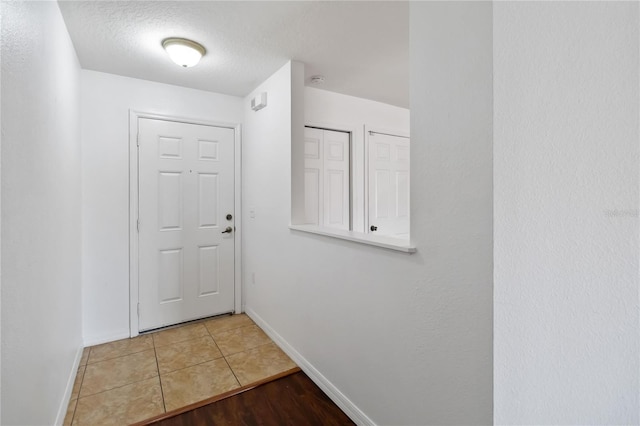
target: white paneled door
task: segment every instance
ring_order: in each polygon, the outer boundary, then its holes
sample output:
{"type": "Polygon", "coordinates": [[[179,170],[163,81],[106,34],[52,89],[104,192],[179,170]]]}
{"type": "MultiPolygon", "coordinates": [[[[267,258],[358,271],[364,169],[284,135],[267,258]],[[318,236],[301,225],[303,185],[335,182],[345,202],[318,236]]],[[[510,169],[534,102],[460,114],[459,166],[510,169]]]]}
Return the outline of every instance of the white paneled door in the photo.
{"type": "Polygon", "coordinates": [[[388,135],[380,133],[370,132],[368,139],[368,212],[369,232],[379,235],[384,235],[402,238],[409,238],[410,188],[409,176],[410,164],[410,139],[406,137],[388,135]]]}
{"type": "Polygon", "coordinates": [[[349,230],[350,224],[350,134],[345,132],[306,127],[305,132],[305,222],[329,228],[349,230]]]}
{"type": "Polygon", "coordinates": [[[139,330],[143,331],[209,316],[234,311],[234,129],[152,119],[140,118],[138,122],[139,164],[139,227],[138,236],[139,258],[139,330]]]}

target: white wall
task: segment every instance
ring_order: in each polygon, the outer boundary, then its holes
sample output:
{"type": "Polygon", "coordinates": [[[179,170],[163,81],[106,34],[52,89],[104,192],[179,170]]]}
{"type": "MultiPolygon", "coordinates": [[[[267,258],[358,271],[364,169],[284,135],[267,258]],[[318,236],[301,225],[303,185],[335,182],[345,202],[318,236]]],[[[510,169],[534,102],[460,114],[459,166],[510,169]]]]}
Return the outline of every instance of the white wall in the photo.
{"type": "Polygon", "coordinates": [[[408,109],[398,107],[366,99],[345,95],[312,87],[304,87],[304,103],[305,120],[317,123],[337,124],[361,126],[365,123],[393,130],[409,132],[410,117],[408,109]]]}
{"type": "Polygon", "coordinates": [[[640,336],[638,332],[638,235],[639,105],[638,2],[496,2],[494,6],[495,162],[495,421],[499,424],[639,424],[640,336]]]}
{"type": "Polygon", "coordinates": [[[364,145],[365,141],[364,126],[371,126],[379,130],[381,129],[391,132],[410,133],[410,115],[408,109],[310,87],[304,87],[304,103],[305,123],[328,128],[336,128],[340,130],[351,130],[353,134],[352,148],[353,158],[353,230],[360,232],[365,232],[364,218],[365,212],[365,195],[364,191],[365,167],[364,145]]]}
{"type": "Polygon", "coordinates": [[[129,109],[155,113],[239,124],[242,120],[242,99],[230,96],[91,71],[81,70],[82,139],[83,153],[82,160],[83,188],[83,319],[85,344],[89,345],[129,337],[129,109]]]}
{"type": "Polygon", "coordinates": [[[81,312],[81,184],[79,124],[79,64],[56,2],[2,2],[2,108],[2,163],[1,167],[2,225],[2,341],[1,348],[2,424],[52,424],[64,417],[82,345],[81,312]]]}
{"type": "Polygon", "coordinates": [[[418,247],[418,254],[411,255],[325,237],[289,230],[291,136],[285,127],[291,123],[291,112],[286,100],[290,94],[291,68],[283,68],[256,90],[268,92],[269,106],[255,114],[249,110],[249,97],[245,99],[245,128],[243,140],[244,270],[247,311],[302,360],[349,400],[360,421],[381,424],[486,424],[492,421],[492,49],[492,5],[485,3],[415,3],[411,4],[411,114],[412,153],[411,190],[412,239],[418,247]],[[252,208],[256,210],[253,220],[249,215],[252,208]]]}

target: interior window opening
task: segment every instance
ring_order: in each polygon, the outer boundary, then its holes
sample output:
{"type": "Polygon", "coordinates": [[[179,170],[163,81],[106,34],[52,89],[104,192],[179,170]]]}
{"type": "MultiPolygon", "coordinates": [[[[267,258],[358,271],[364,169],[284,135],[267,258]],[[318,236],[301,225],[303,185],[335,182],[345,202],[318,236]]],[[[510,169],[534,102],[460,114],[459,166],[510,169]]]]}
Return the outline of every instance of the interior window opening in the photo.
{"type": "Polygon", "coordinates": [[[409,241],[410,231],[410,136],[402,132],[385,131],[364,127],[361,156],[354,155],[354,132],[335,128],[306,125],[305,129],[304,150],[304,190],[305,224],[314,225],[321,228],[359,232],[376,236],[385,236],[409,241]],[[362,179],[355,179],[356,171],[360,171],[362,179]]]}

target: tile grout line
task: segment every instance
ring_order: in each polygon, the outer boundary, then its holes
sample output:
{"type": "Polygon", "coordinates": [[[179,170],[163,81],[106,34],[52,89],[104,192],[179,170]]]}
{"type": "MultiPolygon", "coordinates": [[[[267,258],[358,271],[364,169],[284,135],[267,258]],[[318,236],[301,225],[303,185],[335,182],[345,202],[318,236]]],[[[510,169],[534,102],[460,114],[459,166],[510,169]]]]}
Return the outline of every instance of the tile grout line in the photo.
{"type": "MultiPolygon", "coordinates": [[[[192,367],[204,364],[224,357],[224,355],[215,341],[213,337],[206,326],[205,327],[207,333],[214,343],[220,354],[220,357],[210,359],[194,364],[183,367],[173,370],[162,373],[160,370],[158,364],[158,370],[159,376],[166,375],[174,372],[183,370],[192,367]]],[[[160,346],[161,348],[164,347],[171,346],[193,340],[200,339],[207,336],[202,335],[195,338],[190,339],[182,341],[176,342],[166,345],[160,346]]],[[[154,343],[154,349],[156,349],[155,346],[155,340],[154,343]]],[[[156,360],[157,358],[157,351],[156,353],[156,360]]]]}
{"type": "Polygon", "coordinates": [[[251,348],[246,349],[241,351],[236,352],[225,355],[223,353],[223,357],[228,357],[236,355],[241,353],[245,353],[264,346],[271,344],[276,344],[270,339],[269,338],[269,342],[258,345],[251,348]]]}
{"type": "MultiPolygon", "coordinates": [[[[242,387],[242,385],[220,348],[215,338],[204,322],[203,324],[205,329],[207,333],[220,353],[221,357],[207,360],[200,363],[195,364],[178,369],[170,371],[166,373],[161,373],[158,364],[158,371],[161,383],[162,383],[162,374],[169,374],[178,371],[204,364],[218,359],[223,359],[234,377],[238,386],[242,387]]],[[[237,327],[233,328],[223,331],[228,331],[235,330],[246,326],[237,327]]],[[[172,345],[183,342],[175,342],[170,344],[172,345]]],[[[154,350],[155,348],[155,339],[154,341],[154,350]]],[[[255,325],[256,324],[251,324],[247,326],[255,325]]],[[[166,411],[166,403],[165,405],[165,413],[166,411]]],[[[190,340],[196,340],[195,339],[188,339],[190,340]]],[[[157,353],[156,355],[156,361],[157,359],[157,353]]],[[[163,397],[163,403],[164,401],[164,395],[163,397]]],[[[161,387],[162,390],[162,384],[161,387]]]]}
{"type": "Polygon", "coordinates": [[[167,375],[175,372],[184,370],[193,367],[197,366],[224,358],[224,356],[219,356],[221,357],[209,359],[201,362],[183,367],[163,373],[159,374],[162,375],[167,375]]]}
{"type": "MultiPolygon", "coordinates": [[[[184,367],[164,373],[161,373],[158,363],[158,372],[161,387],[161,391],[163,394],[163,402],[166,413],[166,404],[164,398],[164,394],[162,386],[162,376],[163,374],[167,375],[175,372],[205,364],[219,359],[223,359],[237,382],[238,386],[243,387],[229,364],[210,330],[206,325],[207,321],[199,322],[204,326],[205,330],[219,352],[221,356],[217,358],[209,359],[202,362],[184,367]]],[[[177,342],[172,342],[169,344],[162,346],[171,346],[193,340],[199,339],[207,336],[204,335],[177,342]]],[[[157,348],[155,343],[155,339],[153,339],[154,348],[157,364],[158,362],[157,355],[157,348]]],[[[242,328],[242,326],[224,330],[227,331],[242,328]]],[[[175,329],[181,328],[180,326],[175,329]]],[[[254,323],[249,325],[255,325],[254,323]]]]}
{"type": "MultiPolygon", "coordinates": [[[[270,342],[259,345],[258,345],[252,348],[247,349],[229,354],[224,354],[223,352],[223,357],[231,356],[240,353],[249,351],[258,347],[263,346],[269,343],[273,343],[273,340],[269,337],[267,336],[270,342]]],[[[264,333],[264,331],[256,324],[252,322],[252,324],[240,326],[235,328],[230,329],[221,331],[220,333],[226,333],[234,330],[238,330],[242,328],[245,328],[253,326],[257,327],[260,331],[264,333]]],[[[219,349],[219,346],[217,342],[216,343],[216,339],[210,331],[209,333],[214,341],[215,342],[219,349]]],[[[208,329],[207,327],[207,331],[209,331],[208,329]]]]}
{"type": "MultiPolygon", "coordinates": [[[[269,342],[263,344],[258,346],[241,351],[230,354],[225,354],[221,352],[225,361],[225,362],[234,376],[239,385],[243,386],[239,380],[234,370],[231,366],[227,358],[227,357],[235,355],[241,353],[245,353],[260,347],[264,346],[273,342],[271,338],[269,338],[269,342]]],[[[241,326],[221,331],[221,333],[239,329],[252,326],[256,326],[260,330],[264,332],[259,326],[252,321],[251,320],[251,324],[241,326]]],[[[215,344],[219,347],[213,335],[210,331],[205,324],[205,327],[211,336],[215,344]]]]}
{"type": "Polygon", "coordinates": [[[74,420],[77,407],[79,397],[74,400],[75,402],[73,412],[72,417],[71,415],[71,420],[70,425],[73,425],[73,422],[74,420]]]}
{"type": "Polygon", "coordinates": [[[165,413],[167,412],[166,405],[166,403],[164,395],[164,391],[162,385],[162,378],[160,372],[159,363],[157,353],[157,351],[155,347],[155,342],[153,342],[154,346],[154,354],[156,361],[156,365],[158,373],[158,376],[161,393],[163,404],[163,408],[165,413]]]}
{"type": "MultiPolygon", "coordinates": [[[[190,337],[186,339],[177,341],[173,341],[169,343],[158,346],[156,345],[155,340],[154,338],[153,340],[154,348],[161,347],[172,346],[181,343],[206,337],[206,335],[202,334],[203,335],[192,337],[190,337]]],[[[210,337],[212,337],[208,330],[205,325],[205,329],[210,337]]],[[[171,329],[174,330],[178,330],[182,327],[178,327],[171,329]]]]}
{"type": "MultiPolygon", "coordinates": [[[[219,333],[225,333],[243,328],[254,326],[259,327],[258,325],[252,322],[251,324],[242,325],[240,326],[227,329],[219,331],[219,333]]],[[[206,326],[205,327],[211,336],[214,340],[215,342],[215,338],[214,336],[209,330],[206,326]]]]}
{"type": "MultiPolygon", "coordinates": [[[[142,382],[142,381],[150,379],[157,376],[147,377],[142,379],[127,383],[108,389],[88,395],[82,397],[83,398],[104,393],[111,390],[116,389],[129,385],[142,382]]],[[[93,363],[92,366],[108,361],[126,357],[127,356],[139,354],[143,352],[154,350],[154,358],[155,356],[155,347],[150,349],[146,349],[142,351],[128,354],[93,363]]],[[[90,364],[86,363],[85,366],[85,372],[84,372],[80,390],[78,392],[78,400],[81,398],[80,395],[82,387],[84,383],[84,379],[86,378],[86,370],[90,364]]],[[[159,369],[157,375],[159,377],[159,369]]],[[[156,358],[156,365],[157,363],[157,356],[156,358]]]]}
{"type": "Polygon", "coordinates": [[[122,388],[131,385],[143,382],[144,381],[149,380],[155,377],[159,377],[159,374],[156,375],[148,377],[138,380],[124,384],[108,389],[95,393],[81,397],[76,398],[79,399],[83,399],[97,395],[99,395],[113,390],[122,388]]]}
{"type": "MultiPolygon", "coordinates": [[[[198,322],[194,324],[190,323],[178,326],[173,327],[168,330],[164,330],[155,332],[151,332],[147,335],[153,336],[152,337],[153,344],[156,349],[158,347],[153,337],[155,334],[159,334],[165,331],[174,330],[178,330],[185,327],[198,324],[202,324],[207,332],[207,333],[214,341],[217,346],[217,343],[214,336],[206,325],[206,323],[218,320],[217,318],[209,319],[210,320],[203,319],[198,322]]],[[[170,343],[164,344],[159,347],[169,346],[200,338],[205,337],[204,333],[203,335],[195,337],[190,337],[184,340],[177,341],[173,341],[170,343]]],[[[221,333],[239,329],[252,326],[260,327],[249,319],[252,323],[234,327],[221,331],[221,333]]],[[[229,318],[226,315],[218,319],[229,318]]]]}
{"type": "Polygon", "coordinates": [[[91,346],[86,349],[88,350],[87,355],[87,361],[84,365],[83,375],[78,389],[78,393],[73,413],[71,420],[71,425],[73,425],[75,419],[77,407],[78,407],[78,402],[80,398],[80,395],[84,381],[91,351],[91,346]]]}
{"type": "Polygon", "coordinates": [[[176,342],[173,342],[168,344],[164,344],[157,347],[154,344],[154,348],[162,348],[175,345],[180,344],[191,341],[207,337],[206,335],[200,335],[202,336],[193,337],[185,340],[181,340],[176,342]]]}
{"type": "MultiPolygon", "coordinates": [[[[158,372],[159,376],[165,375],[188,368],[199,365],[222,358],[224,358],[224,355],[215,341],[213,337],[205,325],[205,329],[208,335],[212,340],[214,344],[220,353],[220,357],[214,358],[209,359],[202,362],[191,365],[173,370],[165,372],[161,372],[158,365],[158,372]]],[[[203,335],[183,340],[177,342],[173,342],[165,345],[160,346],[160,348],[165,347],[172,346],[194,340],[200,339],[208,337],[204,335],[203,335]]],[[[157,348],[155,345],[155,339],[154,341],[154,350],[156,350],[156,362],[157,360],[157,348]]],[[[175,328],[179,329],[180,327],[175,328]]]]}
{"type": "Polygon", "coordinates": [[[223,358],[229,369],[232,373],[238,384],[238,385],[242,387],[243,386],[241,382],[239,380],[235,372],[231,367],[227,359],[223,355],[223,358]]]}
{"type": "MultiPolygon", "coordinates": [[[[226,362],[226,358],[232,356],[239,354],[248,352],[262,347],[271,344],[276,344],[272,341],[265,343],[245,350],[226,355],[225,355],[220,351],[221,356],[216,358],[212,358],[198,363],[193,364],[173,370],[161,373],[159,369],[159,376],[166,375],[189,368],[201,365],[206,363],[224,358],[226,362]]],[[[229,367],[233,370],[229,364],[229,367]]],[[[143,379],[146,380],[148,379],[143,379]]]]}
{"type": "MultiPolygon", "coordinates": [[[[143,349],[135,350],[131,352],[126,353],[102,359],[98,361],[90,362],[90,357],[87,358],[87,365],[92,364],[96,364],[110,360],[150,350],[152,348],[145,348],[143,349]]],[[[95,349],[99,347],[103,347],[111,345],[122,342],[130,342],[134,340],[142,340],[142,336],[138,336],[133,338],[127,338],[105,343],[98,345],[87,347],[87,349],[95,349]]],[[[153,340],[152,335],[148,335],[151,341],[153,347],[153,340]]],[[[116,349],[116,352],[122,351],[117,349],[116,349]]]]}
{"type": "MultiPolygon", "coordinates": [[[[148,349],[144,349],[137,351],[121,355],[116,356],[91,363],[91,365],[99,364],[108,361],[116,359],[125,357],[131,355],[138,354],[152,349],[150,348],[146,348],[148,349]]],[[[90,365],[88,362],[86,365],[90,365]]]]}
{"type": "MultiPolygon", "coordinates": [[[[192,325],[203,324],[208,322],[233,316],[233,314],[220,314],[207,317],[191,320],[181,323],[166,326],[154,329],[139,332],[139,336],[158,334],[167,331],[171,330],[178,329],[192,325]]],[[[121,340],[126,340],[125,338],[121,340]]]]}

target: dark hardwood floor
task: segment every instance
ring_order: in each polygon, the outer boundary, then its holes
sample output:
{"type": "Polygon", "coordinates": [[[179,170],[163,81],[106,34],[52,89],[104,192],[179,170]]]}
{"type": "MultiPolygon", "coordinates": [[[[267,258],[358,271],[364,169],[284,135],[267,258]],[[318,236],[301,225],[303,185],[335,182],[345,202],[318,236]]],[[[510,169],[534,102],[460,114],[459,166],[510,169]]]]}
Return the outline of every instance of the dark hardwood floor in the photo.
{"type": "Polygon", "coordinates": [[[323,426],[354,425],[354,424],[303,372],[298,372],[259,386],[255,388],[172,417],[151,424],[166,426],[195,426],[199,425],[216,426],[256,425],[273,426],[293,425],[298,426],[314,425],[323,426]]]}

